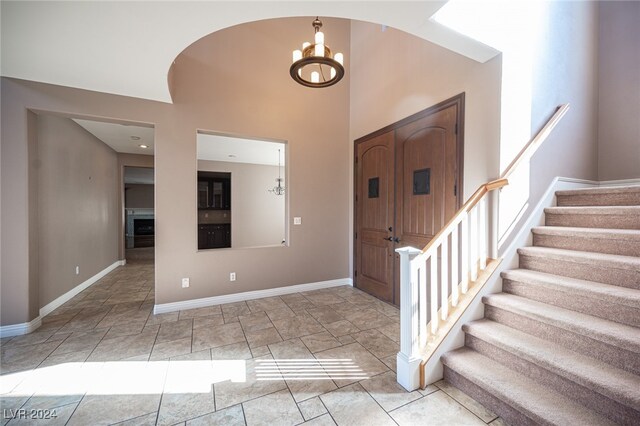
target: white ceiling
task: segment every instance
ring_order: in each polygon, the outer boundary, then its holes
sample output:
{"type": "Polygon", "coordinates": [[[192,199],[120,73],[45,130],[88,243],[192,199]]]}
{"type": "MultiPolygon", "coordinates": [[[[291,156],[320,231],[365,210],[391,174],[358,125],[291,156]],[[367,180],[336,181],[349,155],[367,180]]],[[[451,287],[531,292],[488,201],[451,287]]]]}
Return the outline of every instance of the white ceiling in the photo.
{"type": "Polygon", "coordinates": [[[117,152],[124,153],[150,155],[154,155],[154,128],[131,125],[120,124],[79,119],[71,119],[117,152]],[[138,145],[145,145],[149,148],[142,148],[138,145]]]}
{"type": "Polygon", "coordinates": [[[130,2],[92,1],[81,2],[41,1],[0,1],[1,75],[10,77],[167,102],[171,102],[167,79],[171,64],[181,51],[205,35],[238,24],[265,19],[298,16],[321,16],[353,19],[382,24],[408,32],[481,62],[496,56],[497,51],[434,22],[429,18],[447,1],[379,1],[375,2],[353,1],[302,1],[152,1],[130,2]]]}
{"type": "Polygon", "coordinates": [[[130,167],[124,167],[124,184],[154,184],[154,168],[130,167]]]}
{"type": "Polygon", "coordinates": [[[227,136],[198,133],[197,138],[197,159],[202,160],[269,165],[278,165],[278,156],[280,156],[280,164],[284,166],[286,157],[285,152],[286,144],[283,142],[279,142],[245,139],[227,136]]]}

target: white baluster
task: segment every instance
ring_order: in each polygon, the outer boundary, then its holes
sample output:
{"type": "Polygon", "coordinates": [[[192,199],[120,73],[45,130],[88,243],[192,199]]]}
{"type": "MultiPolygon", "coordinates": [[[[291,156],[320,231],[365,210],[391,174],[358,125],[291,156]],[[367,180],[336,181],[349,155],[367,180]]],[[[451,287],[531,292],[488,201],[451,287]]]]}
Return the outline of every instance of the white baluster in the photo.
{"type": "Polygon", "coordinates": [[[432,254],[430,258],[430,287],[431,285],[430,294],[430,311],[431,331],[434,335],[437,332],[439,324],[438,323],[438,306],[437,308],[438,302],[437,294],[438,290],[438,282],[437,278],[438,274],[437,265],[437,249],[434,249],[432,254]]]}
{"type": "Polygon", "coordinates": [[[451,240],[451,282],[452,290],[451,288],[452,305],[453,307],[457,306],[459,294],[458,293],[458,230],[458,224],[452,229],[451,240]]]}
{"type": "Polygon", "coordinates": [[[489,242],[489,257],[496,259],[498,258],[498,228],[499,198],[500,192],[498,190],[489,192],[490,202],[490,208],[489,215],[490,219],[489,242]]]}
{"type": "Polygon", "coordinates": [[[477,276],[478,246],[478,222],[477,205],[472,208],[470,218],[470,257],[469,261],[470,273],[470,279],[473,283],[477,280],[477,276]]]}
{"type": "Polygon", "coordinates": [[[480,200],[478,208],[479,212],[479,218],[478,243],[480,270],[484,270],[486,268],[487,258],[487,228],[486,224],[487,212],[487,204],[486,200],[487,196],[485,194],[480,200]]]}
{"type": "Polygon", "coordinates": [[[442,241],[441,248],[441,267],[440,290],[440,300],[441,306],[440,310],[441,314],[441,318],[444,322],[448,317],[448,236],[445,236],[442,241]]]}
{"type": "Polygon", "coordinates": [[[470,238],[468,222],[468,214],[464,213],[461,223],[461,268],[461,285],[460,285],[462,294],[466,294],[468,289],[469,271],[469,244],[470,238]]]}
{"type": "Polygon", "coordinates": [[[426,260],[421,256],[419,259],[419,273],[418,277],[419,283],[419,310],[420,314],[419,323],[419,341],[420,349],[422,349],[426,346],[428,334],[427,323],[428,323],[427,312],[428,312],[427,305],[427,267],[426,260]]]}
{"type": "Polygon", "coordinates": [[[418,338],[419,327],[418,324],[419,317],[417,312],[419,307],[417,302],[419,290],[417,280],[412,280],[411,261],[421,251],[410,247],[395,250],[400,254],[400,294],[401,298],[400,303],[400,346],[401,350],[397,355],[397,382],[410,392],[418,388],[420,384],[420,374],[419,370],[421,361],[418,338]]]}

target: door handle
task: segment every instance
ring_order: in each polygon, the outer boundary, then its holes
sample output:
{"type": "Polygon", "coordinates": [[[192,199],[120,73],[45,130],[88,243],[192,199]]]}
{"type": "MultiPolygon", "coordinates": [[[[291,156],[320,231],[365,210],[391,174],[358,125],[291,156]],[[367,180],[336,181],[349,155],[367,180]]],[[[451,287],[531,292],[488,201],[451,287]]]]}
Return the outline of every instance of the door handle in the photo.
{"type": "Polygon", "coordinates": [[[389,241],[394,241],[392,237],[389,237],[385,238],[382,239],[389,241]]]}
{"type": "Polygon", "coordinates": [[[393,238],[393,240],[395,243],[399,243],[401,241],[398,237],[394,237],[396,238],[393,238]]]}

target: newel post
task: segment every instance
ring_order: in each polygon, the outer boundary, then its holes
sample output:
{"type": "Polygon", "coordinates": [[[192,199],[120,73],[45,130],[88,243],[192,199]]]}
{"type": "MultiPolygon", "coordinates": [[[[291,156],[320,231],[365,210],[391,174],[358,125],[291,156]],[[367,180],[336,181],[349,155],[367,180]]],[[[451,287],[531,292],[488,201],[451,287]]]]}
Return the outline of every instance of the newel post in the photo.
{"type": "Polygon", "coordinates": [[[419,292],[418,273],[412,274],[411,262],[421,251],[411,247],[406,247],[395,250],[400,256],[400,351],[397,355],[397,382],[410,392],[420,387],[420,376],[419,371],[421,360],[419,353],[419,312],[418,308],[419,292]]]}

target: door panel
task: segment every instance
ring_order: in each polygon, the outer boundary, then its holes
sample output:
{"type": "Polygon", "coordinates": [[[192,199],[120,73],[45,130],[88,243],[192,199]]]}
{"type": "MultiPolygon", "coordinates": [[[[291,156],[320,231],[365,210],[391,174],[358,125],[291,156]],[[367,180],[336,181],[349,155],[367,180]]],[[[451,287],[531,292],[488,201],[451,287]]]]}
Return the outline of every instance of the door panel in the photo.
{"type": "Polygon", "coordinates": [[[419,249],[423,249],[455,213],[461,204],[458,189],[462,183],[462,132],[458,133],[458,128],[462,129],[464,108],[464,93],[356,141],[355,150],[356,161],[355,168],[355,286],[385,301],[399,305],[400,301],[399,256],[393,251],[399,247],[412,246],[419,249]]]}
{"type": "Polygon", "coordinates": [[[392,235],[388,228],[393,226],[394,214],[394,161],[393,132],[389,132],[357,145],[356,156],[356,267],[357,275],[356,286],[369,293],[385,301],[393,302],[394,286],[393,256],[394,245],[393,241],[388,240],[392,235]]]}

